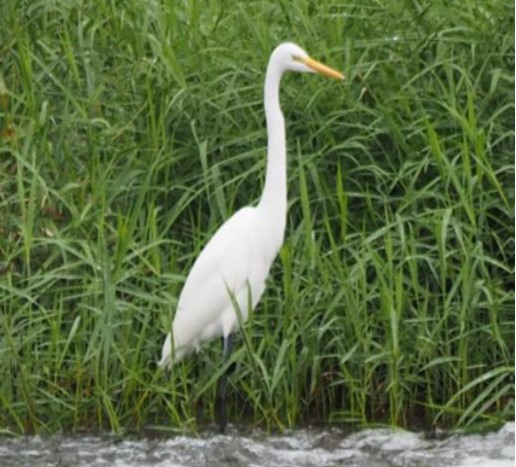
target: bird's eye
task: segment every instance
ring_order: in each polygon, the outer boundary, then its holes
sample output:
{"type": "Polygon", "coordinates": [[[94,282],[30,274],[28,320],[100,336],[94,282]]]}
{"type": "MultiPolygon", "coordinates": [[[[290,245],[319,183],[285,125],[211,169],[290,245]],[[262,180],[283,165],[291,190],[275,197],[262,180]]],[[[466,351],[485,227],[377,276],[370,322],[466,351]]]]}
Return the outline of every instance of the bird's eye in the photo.
{"type": "Polygon", "coordinates": [[[301,61],[301,57],[300,57],[297,55],[292,55],[292,60],[295,61],[299,61],[297,62],[301,61]]]}

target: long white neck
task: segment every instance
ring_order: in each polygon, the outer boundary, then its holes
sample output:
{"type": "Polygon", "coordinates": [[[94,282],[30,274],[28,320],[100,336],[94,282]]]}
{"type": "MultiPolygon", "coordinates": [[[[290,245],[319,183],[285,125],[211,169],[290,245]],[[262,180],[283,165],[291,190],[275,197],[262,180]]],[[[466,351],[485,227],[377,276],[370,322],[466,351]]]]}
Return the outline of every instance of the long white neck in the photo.
{"type": "Polygon", "coordinates": [[[271,225],[281,237],[280,243],[283,239],[283,234],[285,229],[287,206],[286,148],[285,125],[279,102],[279,87],[283,72],[271,58],[267,68],[264,91],[264,101],[268,138],[267,161],[266,175],[264,188],[260,202],[258,206],[271,221],[271,225]]]}

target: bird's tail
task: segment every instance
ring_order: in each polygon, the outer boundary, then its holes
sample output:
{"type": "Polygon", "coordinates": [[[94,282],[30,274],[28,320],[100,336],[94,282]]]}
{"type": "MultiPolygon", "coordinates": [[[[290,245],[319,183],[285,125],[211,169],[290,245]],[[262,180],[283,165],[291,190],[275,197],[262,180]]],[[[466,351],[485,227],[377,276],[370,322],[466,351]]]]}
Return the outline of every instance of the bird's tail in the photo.
{"type": "Polygon", "coordinates": [[[182,346],[178,348],[174,348],[172,341],[172,337],[170,332],[166,337],[162,350],[162,355],[161,359],[158,363],[158,367],[163,370],[170,370],[172,366],[181,360],[192,351],[190,349],[182,346]]]}
{"type": "Polygon", "coordinates": [[[166,337],[162,350],[162,355],[161,359],[158,363],[158,367],[163,370],[170,370],[173,365],[174,361],[172,357],[172,349],[171,334],[169,333],[166,337]]]}

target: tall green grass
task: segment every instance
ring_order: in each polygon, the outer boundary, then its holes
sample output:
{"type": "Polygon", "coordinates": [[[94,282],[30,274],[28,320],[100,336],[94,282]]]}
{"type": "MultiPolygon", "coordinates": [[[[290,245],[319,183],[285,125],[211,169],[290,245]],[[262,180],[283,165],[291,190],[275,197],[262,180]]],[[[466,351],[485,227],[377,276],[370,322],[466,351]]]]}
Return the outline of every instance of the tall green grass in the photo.
{"type": "Polygon", "coordinates": [[[244,328],[232,360],[239,363],[230,383],[230,420],[273,428],[320,422],[368,425],[488,427],[514,416],[514,6],[508,1],[272,2],[63,0],[48,1],[5,0],[0,7],[0,431],[6,433],[100,430],[128,431],[148,428],[192,430],[213,419],[216,380],[224,370],[219,343],[213,343],[165,376],[154,368],[185,276],[205,242],[233,211],[258,199],[263,181],[266,139],[261,98],[266,60],[277,42],[296,40],[315,57],[347,72],[345,86],[316,76],[285,76],[281,97],[287,124],[289,155],[289,208],[286,242],[275,262],[265,296],[244,328]]]}

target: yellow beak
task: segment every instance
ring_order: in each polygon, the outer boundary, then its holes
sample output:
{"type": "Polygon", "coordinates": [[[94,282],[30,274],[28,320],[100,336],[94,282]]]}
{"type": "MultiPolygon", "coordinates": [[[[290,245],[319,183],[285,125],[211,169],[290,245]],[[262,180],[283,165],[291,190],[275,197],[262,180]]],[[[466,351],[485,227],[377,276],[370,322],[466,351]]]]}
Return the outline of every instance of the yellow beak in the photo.
{"type": "Polygon", "coordinates": [[[314,71],[323,75],[333,78],[341,80],[345,79],[345,77],[342,73],[335,70],[309,57],[305,58],[300,57],[299,60],[314,71]]]}

